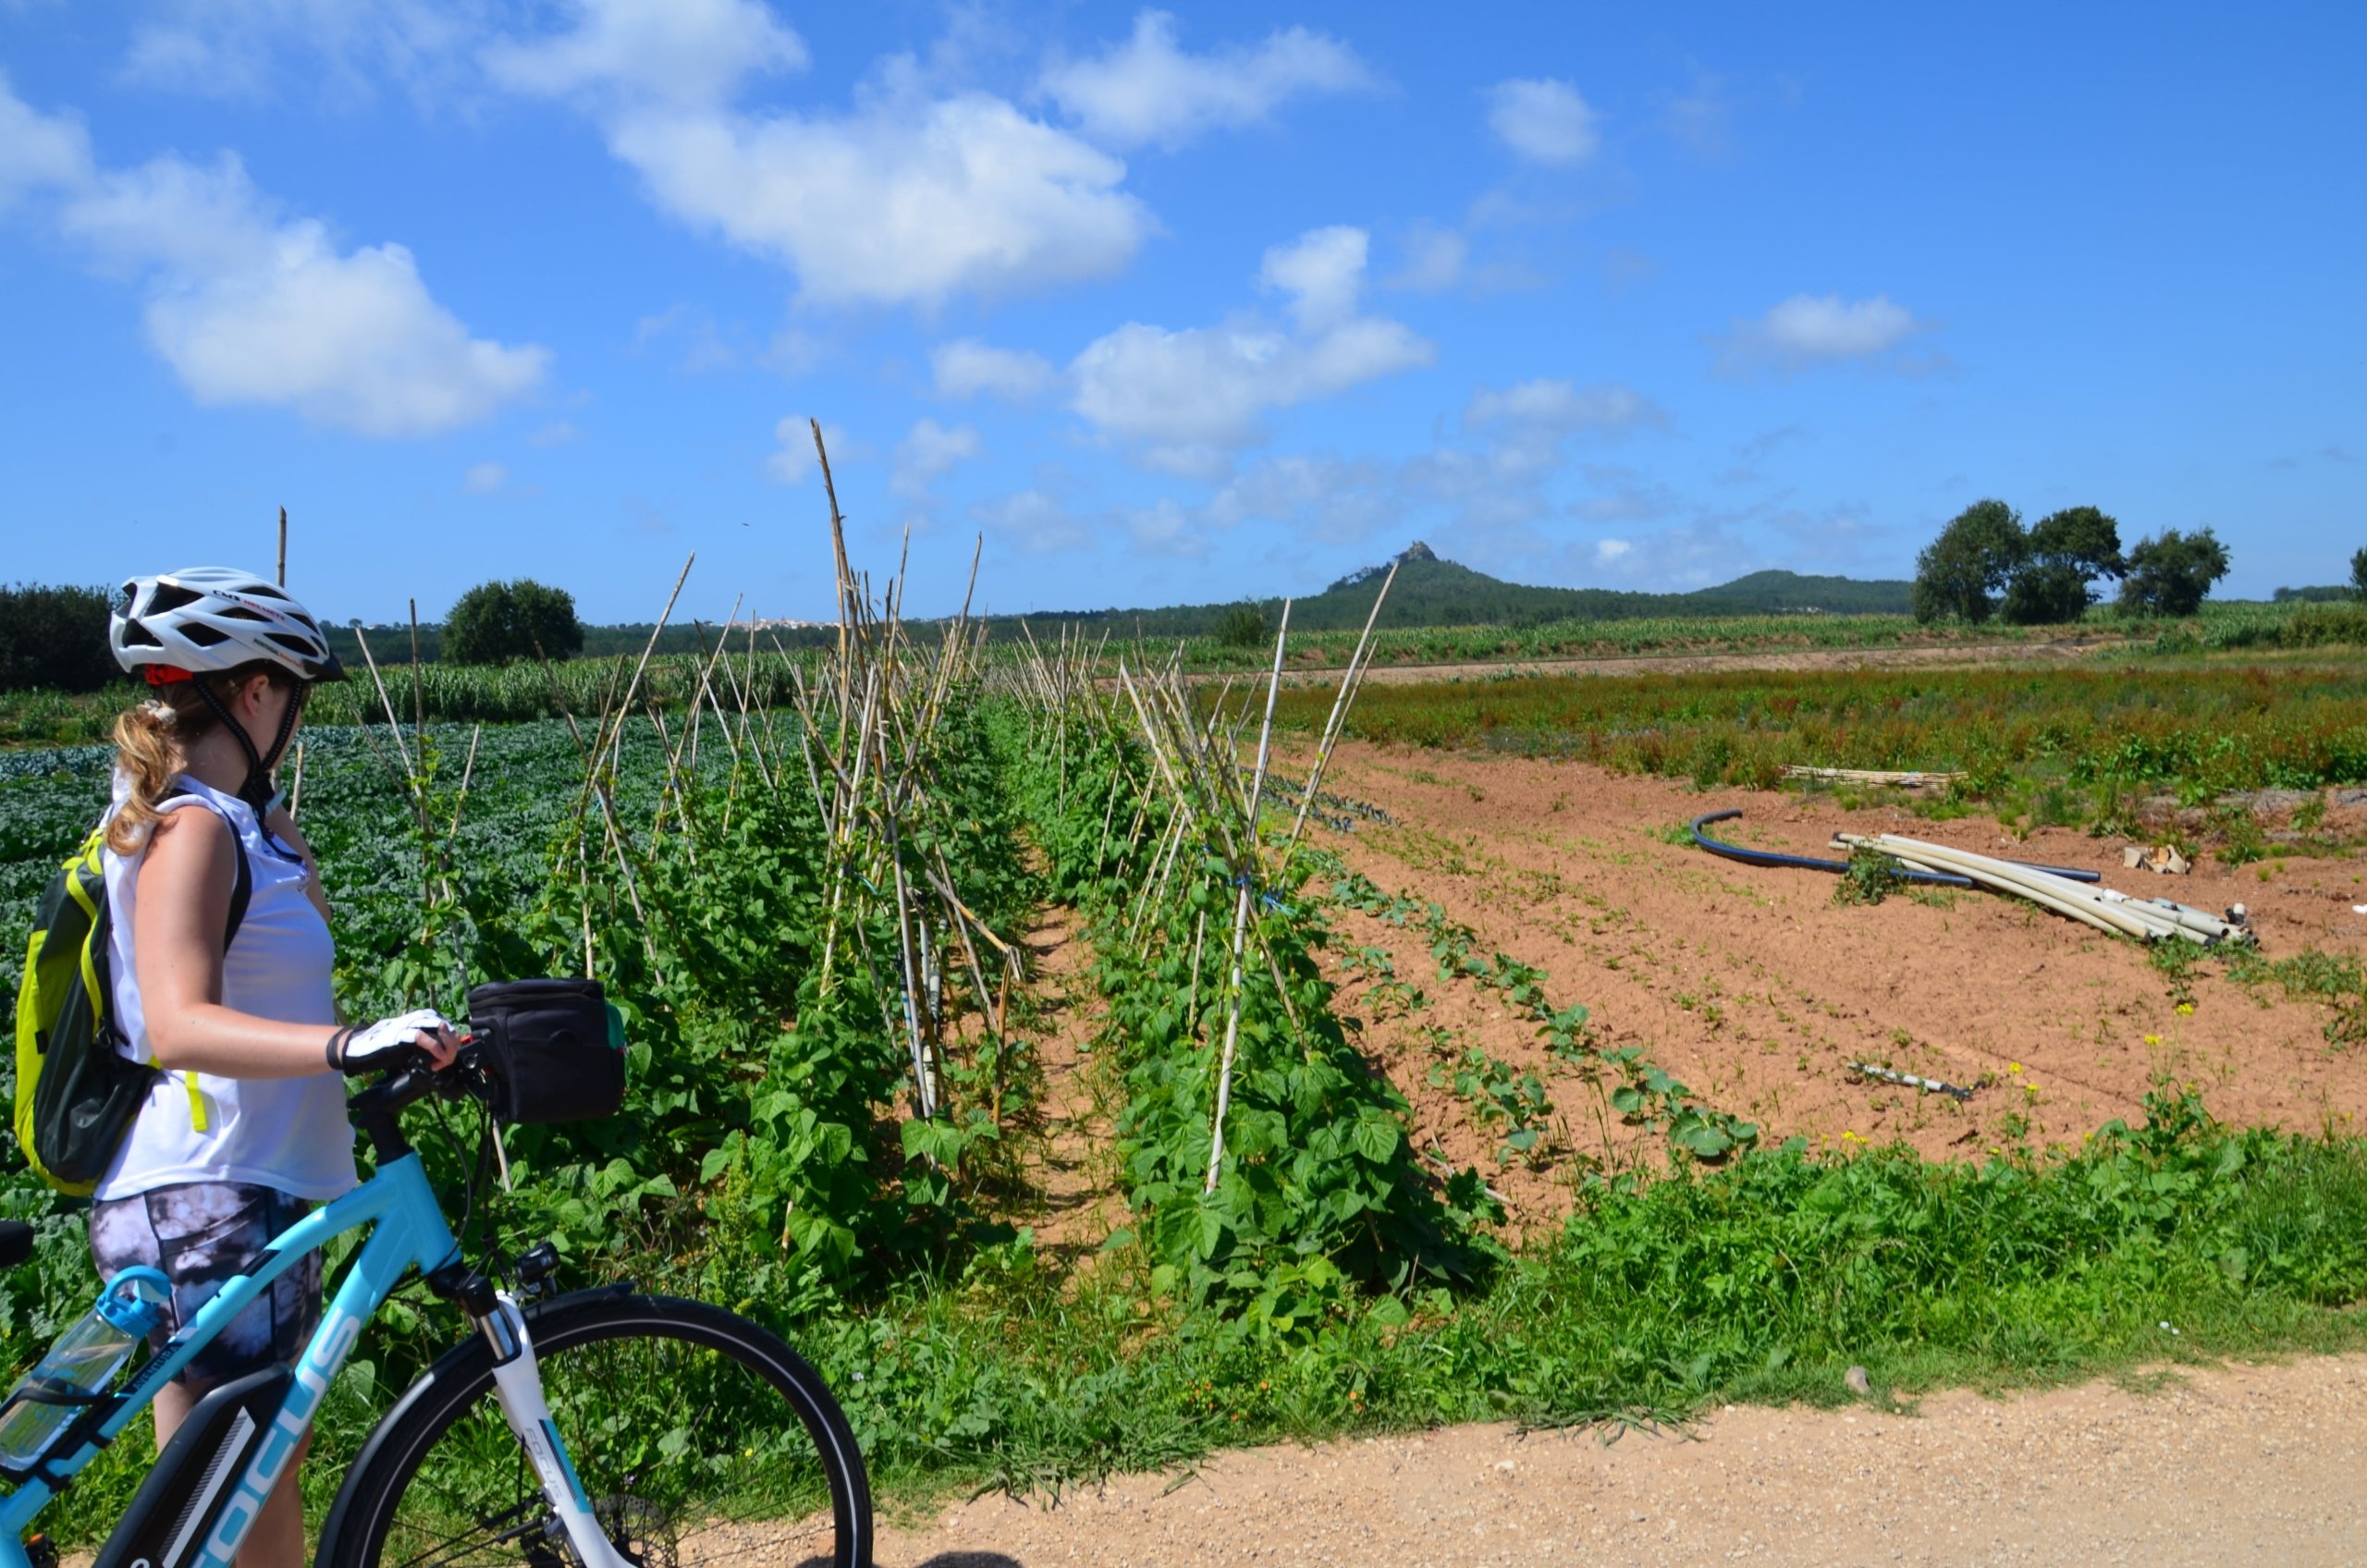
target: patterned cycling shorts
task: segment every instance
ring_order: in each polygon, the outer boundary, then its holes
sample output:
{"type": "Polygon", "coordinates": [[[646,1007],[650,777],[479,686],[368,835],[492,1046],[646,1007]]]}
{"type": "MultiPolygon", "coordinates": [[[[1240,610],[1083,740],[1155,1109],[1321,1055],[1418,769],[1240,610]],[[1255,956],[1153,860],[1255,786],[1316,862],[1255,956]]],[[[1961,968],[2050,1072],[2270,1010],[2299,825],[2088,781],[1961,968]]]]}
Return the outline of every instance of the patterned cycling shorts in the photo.
{"type": "MultiPolygon", "coordinates": [[[[171,1301],[150,1341],[158,1348],[267,1247],[271,1240],[311,1209],[308,1203],[265,1186],[230,1182],[200,1182],[162,1187],[124,1198],[93,1203],[88,1231],[98,1272],[109,1281],[124,1268],[141,1264],[162,1271],[171,1285],[171,1301]]],[[[275,1363],[292,1363],[305,1348],[320,1318],[322,1303],[321,1255],[314,1250],[293,1265],[198,1353],[176,1381],[197,1392],[275,1363]]]]}

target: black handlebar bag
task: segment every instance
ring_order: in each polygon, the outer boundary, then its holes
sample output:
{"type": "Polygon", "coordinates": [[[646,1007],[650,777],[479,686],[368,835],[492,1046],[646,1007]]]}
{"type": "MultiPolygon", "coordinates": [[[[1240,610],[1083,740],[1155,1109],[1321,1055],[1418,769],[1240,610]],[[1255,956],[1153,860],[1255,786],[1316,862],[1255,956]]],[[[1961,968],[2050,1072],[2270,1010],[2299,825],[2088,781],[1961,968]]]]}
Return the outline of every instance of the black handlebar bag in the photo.
{"type": "Polygon", "coordinates": [[[482,984],[469,991],[469,1019],[493,1088],[488,1099],[497,1121],[511,1124],[558,1123],[595,1120],[615,1114],[621,1106],[627,1079],[621,1016],[607,1001],[600,983],[588,979],[538,978],[482,984]]]}

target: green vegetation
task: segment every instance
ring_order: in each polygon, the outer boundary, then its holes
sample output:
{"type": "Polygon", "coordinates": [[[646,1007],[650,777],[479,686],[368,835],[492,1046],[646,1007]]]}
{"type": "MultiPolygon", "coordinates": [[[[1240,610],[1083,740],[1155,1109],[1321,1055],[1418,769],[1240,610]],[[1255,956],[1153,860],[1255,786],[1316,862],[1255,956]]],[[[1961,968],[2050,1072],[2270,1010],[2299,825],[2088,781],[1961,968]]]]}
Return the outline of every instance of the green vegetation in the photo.
{"type": "Polygon", "coordinates": [[[2173,529],[2129,548],[2118,602],[2125,612],[2142,616],[2183,617],[2193,615],[2212,589],[2230,570],[2229,553],[2208,527],[2188,535],[2173,529]]]}
{"type": "Polygon", "coordinates": [[[455,664],[500,666],[529,659],[562,660],[581,652],[585,638],[570,594],[526,578],[511,582],[495,581],[476,585],[460,595],[443,620],[440,656],[455,664]]]}
{"type": "MultiPolygon", "coordinates": [[[[928,648],[889,689],[901,726],[849,813],[829,804],[846,729],[825,680],[798,698],[780,654],[720,662],[693,740],[688,660],[652,666],[655,702],[594,744],[630,668],[582,659],[557,671],[586,743],[565,722],[307,729],[301,811],[336,907],[340,1003],[356,1017],[457,998],[467,975],[597,972],[631,1021],[632,1088],[625,1115],[597,1125],[518,1129],[507,1143],[517,1192],[479,1196],[484,1238],[503,1250],[555,1236],[572,1283],[619,1276],[717,1301],[779,1325],[841,1393],[885,1490],[1040,1485],[1187,1459],[1224,1443],[1483,1418],[1549,1424],[1679,1415],[1724,1399],[1839,1401],[1843,1368],[1864,1364],[1883,1389],[2049,1381],[2163,1360],[2367,1345],[2367,1145],[2214,1126],[2190,1093],[2164,1084],[2141,1127],[2104,1126],[2082,1150],[1932,1165],[1902,1147],[1822,1159],[1704,1102],[1633,1045],[1612,1047],[1550,974],[1486,948],[1441,909],[1302,852],[1254,895],[1224,1161],[1205,1191],[1235,882],[1165,792],[1123,710],[1082,684],[1065,708],[1010,696],[992,652],[928,681],[928,648]],[[1555,1101],[1588,1095],[1635,1136],[1600,1162],[1568,1161],[1575,1211],[1564,1228],[1515,1245],[1477,1170],[1444,1171],[1408,1138],[1406,1102],[1348,1037],[1319,960],[1343,906],[1422,934],[1442,985],[1479,986],[1536,1030],[1547,1060],[1530,1074],[1453,1043],[1440,1066],[1511,1160],[1538,1158],[1555,1101]],[[1103,1008],[1088,1066],[1114,1106],[1123,1229],[1073,1265],[1015,1226],[1039,1085],[1034,1004],[968,948],[1015,939],[1048,900],[1074,905],[1103,1008]],[[899,962],[914,928],[895,888],[942,876],[973,919],[919,919],[925,960],[899,962]],[[937,1115],[917,1114],[914,1035],[936,1067],[937,1115]]],[[[2155,669],[2135,662],[2113,669],[1511,680],[1365,691],[1353,728],[1386,739],[1547,751],[1715,783],[1764,781],[1783,761],[1971,769],[1973,790],[2011,804],[2049,785],[2086,810],[2141,787],[2207,801],[2227,788],[2357,778],[2367,763],[2367,677],[2336,670],[2155,669]]],[[[108,753],[92,747],[0,754],[0,967],[14,962],[34,890],[104,802],[108,753]]],[[[0,1354],[21,1367],[91,1297],[80,1212],[0,1163],[0,1213],[37,1220],[37,1258],[0,1280],[0,1354]]],[[[457,1327],[429,1305],[401,1302],[323,1413],[317,1504],[370,1420],[457,1327]]],[[[421,670],[421,705],[554,701],[542,668],[421,670]]],[[[86,1534],[134,1481],[135,1440],[73,1498],[62,1535],[86,1534]]],[[[2287,961],[2253,977],[2344,1005],[2362,993],[2356,967],[2287,961]]],[[[433,1175],[457,1194],[466,1153],[422,1136],[433,1175]]],[[[1293,722],[1320,723],[1330,692],[1286,694],[1293,722]]]]}
{"type": "Polygon", "coordinates": [[[2015,625],[2063,624],[2079,621],[2098,597],[2091,585],[2097,577],[2120,578],[2125,569],[2116,520],[2091,505],[2058,510],[2025,531],[2018,513],[2000,500],[1983,499],[1961,512],[1919,557],[1911,600],[1919,621],[1952,618],[1977,625],[1997,615],[2015,625]]]}
{"type": "MultiPolygon", "coordinates": [[[[2009,803],[2033,781],[2056,780],[2098,804],[2114,790],[2158,789],[2205,801],[2226,790],[2267,788],[2308,790],[2367,778],[2367,671],[2354,668],[2216,668],[2156,670],[2127,665],[2117,668],[1973,668],[1912,672],[1871,670],[1682,674],[1605,680],[1545,676],[1426,686],[1374,686],[1360,696],[1350,731],[1374,741],[1435,746],[1475,745],[1589,761],[1621,770],[1769,789],[1789,764],[1967,772],[1966,795],[2009,803]]],[[[1311,728],[1328,712],[1328,694],[1285,692],[1277,720],[1311,728]]]]}
{"type": "MultiPolygon", "coordinates": [[[[1904,616],[1908,610],[1907,583],[1764,571],[1689,594],[1650,594],[1591,588],[1560,588],[1517,585],[1441,558],[1418,543],[1397,557],[1398,571],[1380,624],[1388,631],[1488,626],[1518,630],[1552,623],[1761,616],[1904,616]]],[[[1210,637],[1231,604],[1147,608],[1036,612],[988,621],[991,635],[1016,639],[1018,621],[1026,621],[1039,640],[1064,624],[1110,629],[1120,639],[1139,633],[1154,640],[1210,637]]],[[[1293,599],[1292,631],[1352,633],[1364,625],[1385,565],[1350,573],[1321,594],[1293,599]]],[[[1254,601],[1270,623],[1278,617],[1280,598],[1254,601]]]]}
{"type": "Polygon", "coordinates": [[[127,689],[108,644],[109,594],[104,587],[0,584],[0,692],[42,689],[71,692],[94,692],[108,686],[127,689]]]}

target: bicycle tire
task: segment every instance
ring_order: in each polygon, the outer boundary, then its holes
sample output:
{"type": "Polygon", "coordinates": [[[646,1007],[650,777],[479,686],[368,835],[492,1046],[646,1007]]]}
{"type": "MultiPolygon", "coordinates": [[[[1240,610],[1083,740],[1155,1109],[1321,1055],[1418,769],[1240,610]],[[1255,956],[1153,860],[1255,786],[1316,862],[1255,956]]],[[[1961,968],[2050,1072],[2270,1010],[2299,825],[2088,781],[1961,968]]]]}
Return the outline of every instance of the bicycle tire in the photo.
{"type": "MultiPolygon", "coordinates": [[[[714,1563],[871,1568],[872,1514],[866,1473],[850,1425],[818,1374],[774,1332],[702,1302],[621,1293],[583,1293],[557,1300],[527,1314],[549,1405],[583,1484],[620,1553],[639,1568],[686,1568],[714,1563]],[[727,1467],[742,1493],[727,1500],[681,1490],[727,1467]],[[652,1411],[660,1423],[683,1416],[715,1427],[701,1439],[682,1426],[651,1427],[652,1411]],[[765,1402],[769,1388],[787,1411],[765,1402]]],[[[442,1356],[374,1430],[327,1516],[316,1562],[325,1568],[457,1568],[574,1563],[496,1399],[491,1348],[480,1336],[442,1356]]]]}

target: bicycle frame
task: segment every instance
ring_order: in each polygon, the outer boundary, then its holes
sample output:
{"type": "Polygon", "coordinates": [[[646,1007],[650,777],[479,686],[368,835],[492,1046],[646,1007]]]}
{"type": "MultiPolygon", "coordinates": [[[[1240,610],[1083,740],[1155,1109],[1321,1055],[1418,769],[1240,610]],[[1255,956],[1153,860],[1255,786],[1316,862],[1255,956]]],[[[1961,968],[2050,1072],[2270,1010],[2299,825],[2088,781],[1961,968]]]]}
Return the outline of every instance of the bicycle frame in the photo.
{"type": "Polygon", "coordinates": [[[373,1227],[299,1362],[281,1412],[211,1532],[184,1568],[227,1568],[309,1427],[312,1415],[366,1325],[412,1266],[425,1273],[459,1256],[459,1247],[415,1152],[384,1164],[368,1182],[299,1220],[272,1241],[249,1273],[234,1277],[104,1406],[105,1415],[76,1452],[45,1458],[0,1506],[0,1568],[32,1568],[20,1538],[41,1510],[152,1402],[157,1390],[283,1272],[337,1235],[365,1226],[373,1227]]]}

